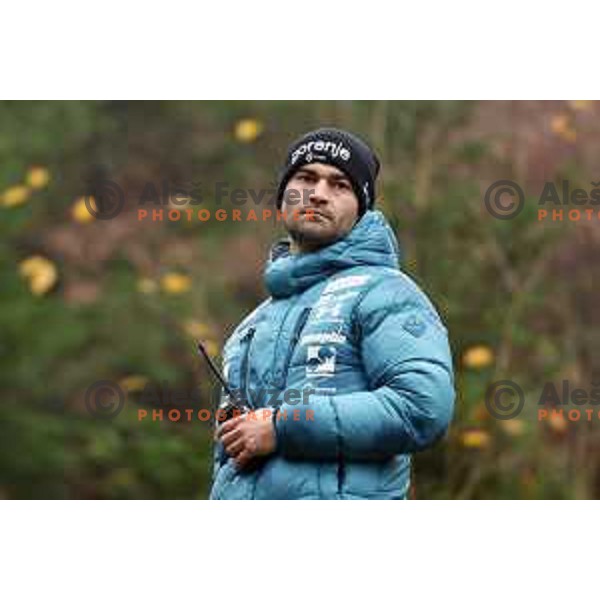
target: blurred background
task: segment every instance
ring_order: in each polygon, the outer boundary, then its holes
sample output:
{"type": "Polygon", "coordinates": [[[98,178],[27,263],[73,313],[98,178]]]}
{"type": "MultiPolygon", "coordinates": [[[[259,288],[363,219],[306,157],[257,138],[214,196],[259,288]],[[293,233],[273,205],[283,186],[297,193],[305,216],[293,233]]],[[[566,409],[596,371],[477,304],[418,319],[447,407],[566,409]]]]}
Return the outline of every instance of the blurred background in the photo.
{"type": "MultiPolygon", "coordinates": [[[[137,410],[143,390],[199,391],[191,406],[212,406],[214,385],[210,374],[195,352],[195,339],[203,339],[217,363],[222,343],[244,316],[266,297],[261,275],[269,245],[284,232],[275,221],[139,221],[137,210],[146,186],[189,185],[202,191],[201,207],[215,212],[215,183],[227,181],[229,188],[272,189],[288,143],[304,131],[326,125],[348,128],[369,140],[382,160],[377,203],[395,229],[403,255],[403,267],[429,295],[449,329],[456,373],[457,401],[453,425],[442,443],[415,458],[413,498],[600,498],[600,445],[597,409],[592,420],[571,421],[566,415],[539,420],[537,402],[546,383],[568,380],[572,388],[591,390],[598,377],[598,259],[600,248],[598,217],[589,221],[538,221],[538,197],[546,181],[590,190],[600,179],[600,105],[591,101],[449,102],[282,102],[0,102],[0,498],[207,498],[211,471],[211,424],[197,420],[181,422],[138,420],[137,410]],[[514,179],[526,193],[525,209],[513,219],[494,219],[482,202],[487,186],[500,179],[514,179]],[[515,419],[493,419],[484,402],[488,384],[505,379],[516,381],[525,393],[525,408],[515,419]],[[100,379],[117,382],[128,396],[123,410],[112,419],[95,418],[85,405],[85,391],[100,379]],[[114,219],[96,219],[84,201],[98,180],[117,182],[126,202],[114,219]]],[[[165,208],[182,211],[185,206],[171,198],[165,208]]],[[[238,206],[245,214],[253,205],[238,206]]]]}

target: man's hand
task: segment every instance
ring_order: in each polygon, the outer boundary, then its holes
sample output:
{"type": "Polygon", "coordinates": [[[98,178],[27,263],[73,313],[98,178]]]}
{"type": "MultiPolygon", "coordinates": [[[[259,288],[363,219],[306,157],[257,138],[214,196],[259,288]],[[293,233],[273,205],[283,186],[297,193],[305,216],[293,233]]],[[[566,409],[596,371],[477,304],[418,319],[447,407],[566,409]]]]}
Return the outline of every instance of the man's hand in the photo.
{"type": "Polygon", "coordinates": [[[240,470],[247,466],[251,459],[258,456],[264,456],[274,452],[276,443],[274,427],[272,420],[273,410],[262,408],[225,421],[216,431],[217,438],[221,440],[228,455],[233,457],[235,464],[240,470]]]}

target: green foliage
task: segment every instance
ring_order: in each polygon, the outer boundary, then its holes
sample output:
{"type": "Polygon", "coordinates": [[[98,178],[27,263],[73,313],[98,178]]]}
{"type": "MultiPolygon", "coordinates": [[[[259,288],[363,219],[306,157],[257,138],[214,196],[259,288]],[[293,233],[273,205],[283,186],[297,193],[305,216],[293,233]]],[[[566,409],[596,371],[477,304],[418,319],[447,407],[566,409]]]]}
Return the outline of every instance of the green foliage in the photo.
{"type": "MultiPolygon", "coordinates": [[[[572,433],[536,420],[535,395],[547,379],[571,372],[585,372],[597,337],[585,323],[594,303],[587,277],[572,266],[590,253],[573,224],[539,224],[535,199],[530,193],[520,217],[507,221],[493,219],[482,206],[482,182],[513,176],[511,159],[497,157],[498,142],[506,139],[502,126],[484,135],[469,127],[480,103],[464,102],[0,102],[0,387],[0,496],[22,498],[206,498],[211,470],[211,429],[206,423],[139,420],[131,389],[124,410],[112,420],[96,420],[85,410],[85,389],[98,380],[168,382],[176,391],[199,387],[208,406],[209,375],[194,354],[194,337],[204,337],[217,350],[235,325],[265,294],[260,275],[269,243],[282,234],[274,223],[237,224],[231,221],[141,223],[136,216],[136,202],[147,182],[201,182],[204,208],[217,209],[214,183],[227,180],[230,188],[272,188],[287,143],[308,129],[333,123],[357,131],[373,143],[382,159],[379,203],[397,232],[404,257],[404,267],[431,296],[449,329],[456,369],[457,407],[452,428],[442,443],[416,458],[416,497],[462,497],[485,498],[594,496],[595,479],[572,467],[587,456],[572,445],[572,433]],[[92,222],[74,210],[91,177],[100,174],[120,183],[127,199],[125,210],[115,220],[92,222]],[[487,384],[502,377],[518,381],[528,394],[527,408],[512,428],[490,419],[483,406],[487,384]],[[22,265],[30,257],[41,257],[41,291],[37,291],[22,265]],[[28,178],[36,165],[50,173],[49,183],[33,186],[28,178]],[[27,197],[8,206],[4,193],[16,186],[26,186],[27,197]],[[492,357],[478,365],[464,357],[477,346],[492,357]],[[252,120],[243,133],[236,128],[243,119],[252,120]],[[564,308],[576,303],[580,320],[564,308]]],[[[556,159],[556,175],[579,176],[571,156],[556,159]]],[[[591,445],[593,439],[581,425],[578,430],[591,445]]]]}

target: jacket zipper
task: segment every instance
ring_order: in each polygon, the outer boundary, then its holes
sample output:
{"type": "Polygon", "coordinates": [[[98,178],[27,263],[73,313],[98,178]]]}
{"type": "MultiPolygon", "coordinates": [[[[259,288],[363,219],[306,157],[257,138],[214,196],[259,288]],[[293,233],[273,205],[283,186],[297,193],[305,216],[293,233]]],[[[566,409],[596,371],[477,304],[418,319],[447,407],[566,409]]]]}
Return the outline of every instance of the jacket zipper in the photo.
{"type": "Polygon", "coordinates": [[[249,358],[252,339],[255,333],[255,327],[250,327],[248,332],[244,336],[242,341],[246,344],[245,352],[242,358],[241,365],[241,382],[240,387],[245,403],[248,407],[253,408],[252,402],[247,388],[249,376],[249,358]]]}
{"type": "Polygon", "coordinates": [[[336,459],[337,465],[337,494],[339,498],[341,498],[345,477],[345,467],[342,442],[341,427],[338,414],[334,404],[332,403],[333,411],[334,409],[337,433],[337,455],[336,459]]]}
{"type": "Polygon", "coordinates": [[[283,366],[281,376],[279,380],[279,386],[282,390],[285,386],[287,381],[287,375],[292,358],[302,332],[312,309],[309,307],[305,307],[302,311],[294,329],[291,343],[287,351],[286,357],[283,366]]]}

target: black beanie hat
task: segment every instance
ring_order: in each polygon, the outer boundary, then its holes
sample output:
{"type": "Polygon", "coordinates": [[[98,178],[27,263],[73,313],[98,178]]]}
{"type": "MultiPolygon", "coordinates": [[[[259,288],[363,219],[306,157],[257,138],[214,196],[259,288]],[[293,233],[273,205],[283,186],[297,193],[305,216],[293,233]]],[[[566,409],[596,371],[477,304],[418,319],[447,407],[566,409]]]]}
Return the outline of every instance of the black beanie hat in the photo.
{"type": "Polygon", "coordinates": [[[284,192],[287,184],[297,169],[305,165],[315,162],[328,164],[337,167],[348,176],[359,202],[359,215],[362,216],[366,210],[372,209],[375,199],[375,181],[380,168],[380,163],[374,151],[362,140],[357,136],[349,132],[334,128],[321,128],[305,134],[293,142],[289,147],[286,161],[280,175],[277,193],[277,208],[281,208],[284,192]]]}

